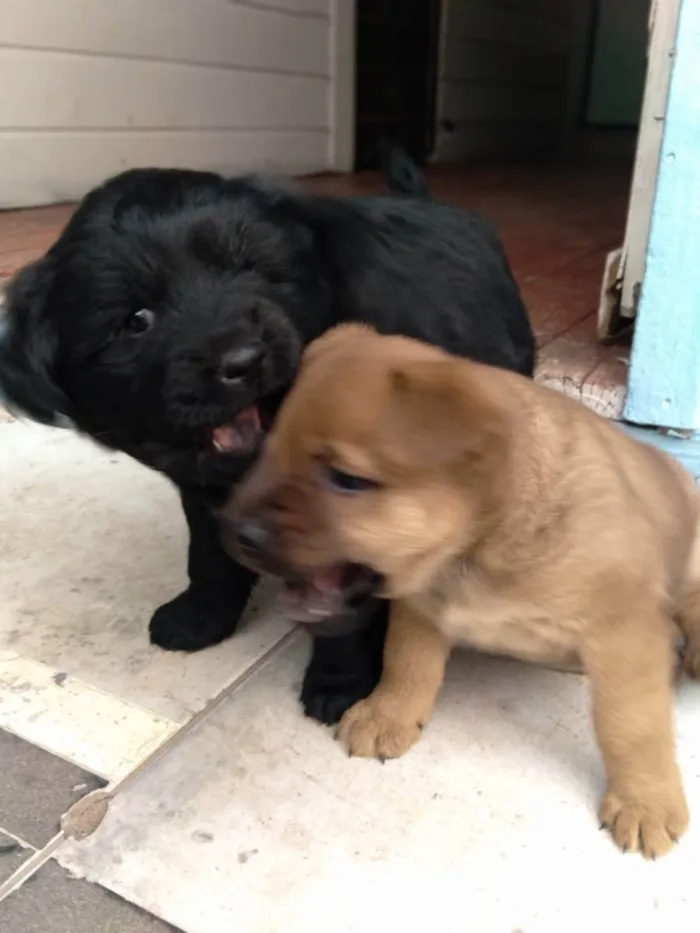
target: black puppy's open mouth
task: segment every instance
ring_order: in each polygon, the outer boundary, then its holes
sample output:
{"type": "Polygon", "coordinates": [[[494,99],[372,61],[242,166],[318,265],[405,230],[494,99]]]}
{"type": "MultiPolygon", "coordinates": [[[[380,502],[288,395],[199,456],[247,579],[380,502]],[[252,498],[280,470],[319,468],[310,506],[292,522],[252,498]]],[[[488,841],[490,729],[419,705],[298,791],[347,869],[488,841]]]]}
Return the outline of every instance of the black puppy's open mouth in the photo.
{"type": "Polygon", "coordinates": [[[215,427],[210,430],[210,444],[214,452],[220,455],[235,457],[255,453],[260,447],[265,431],[260,410],[255,404],[244,409],[231,421],[215,427]]]}
{"type": "Polygon", "coordinates": [[[381,576],[369,568],[358,564],[346,563],[333,566],[293,580],[285,581],[283,596],[285,613],[294,621],[311,625],[323,622],[334,617],[340,617],[361,607],[363,603],[379,589],[382,581],[381,576]]]}

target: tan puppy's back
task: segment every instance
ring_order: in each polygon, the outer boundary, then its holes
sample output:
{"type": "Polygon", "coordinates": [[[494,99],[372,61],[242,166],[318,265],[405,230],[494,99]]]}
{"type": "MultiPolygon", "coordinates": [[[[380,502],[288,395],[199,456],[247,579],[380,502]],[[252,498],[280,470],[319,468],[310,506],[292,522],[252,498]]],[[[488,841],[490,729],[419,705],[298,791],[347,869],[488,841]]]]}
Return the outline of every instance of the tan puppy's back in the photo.
{"type": "Polygon", "coordinates": [[[503,509],[499,530],[459,570],[449,569],[416,599],[422,610],[431,615],[450,639],[486,650],[567,666],[577,664],[577,642],[600,600],[618,601],[622,592],[653,583],[660,603],[675,602],[700,579],[700,546],[695,544],[700,513],[700,497],[690,477],[676,462],[652,446],[643,445],[566,396],[500,372],[466,362],[463,366],[467,384],[475,374],[510,412],[511,437],[503,481],[503,509]]]}

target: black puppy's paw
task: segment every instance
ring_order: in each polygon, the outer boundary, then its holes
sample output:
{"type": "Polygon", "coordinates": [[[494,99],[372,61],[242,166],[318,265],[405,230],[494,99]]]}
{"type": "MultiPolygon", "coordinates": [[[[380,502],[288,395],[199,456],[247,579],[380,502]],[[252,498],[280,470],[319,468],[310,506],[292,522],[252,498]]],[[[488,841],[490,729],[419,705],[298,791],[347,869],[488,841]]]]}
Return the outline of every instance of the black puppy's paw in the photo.
{"type": "MultiPolygon", "coordinates": [[[[305,714],[323,724],[334,725],[339,721],[347,710],[357,702],[369,696],[377,685],[381,677],[383,649],[388,620],[388,601],[374,600],[367,603],[362,612],[354,620],[356,628],[335,637],[316,635],[312,640],[312,654],[303,682],[300,699],[305,714]]],[[[340,619],[344,624],[348,619],[340,619]]]]}
{"type": "Polygon", "coordinates": [[[167,650],[174,651],[195,652],[219,643],[233,634],[240,614],[235,606],[230,605],[223,607],[204,603],[190,590],[186,590],[169,602],[159,607],[152,616],[149,626],[149,630],[151,643],[167,650]]]}
{"type": "Polygon", "coordinates": [[[310,665],[303,682],[300,699],[305,715],[323,724],[334,725],[339,722],[346,711],[358,701],[367,697],[373,691],[379,680],[379,673],[374,673],[369,670],[359,672],[352,678],[330,678],[321,671],[317,672],[310,665]]]}

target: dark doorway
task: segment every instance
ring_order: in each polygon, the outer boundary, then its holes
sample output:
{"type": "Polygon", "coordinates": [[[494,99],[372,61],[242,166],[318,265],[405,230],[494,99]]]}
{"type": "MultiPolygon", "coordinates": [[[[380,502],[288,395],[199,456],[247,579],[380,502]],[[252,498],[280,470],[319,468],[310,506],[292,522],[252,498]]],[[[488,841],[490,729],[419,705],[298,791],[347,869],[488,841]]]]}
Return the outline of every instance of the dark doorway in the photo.
{"type": "Polygon", "coordinates": [[[358,170],[378,167],[380,159],[380,141],[385,139],[402,144],[419,164],[424,164],[434,147],[440,0],[357,0],[356,137],[355,166],[358,170]]]}

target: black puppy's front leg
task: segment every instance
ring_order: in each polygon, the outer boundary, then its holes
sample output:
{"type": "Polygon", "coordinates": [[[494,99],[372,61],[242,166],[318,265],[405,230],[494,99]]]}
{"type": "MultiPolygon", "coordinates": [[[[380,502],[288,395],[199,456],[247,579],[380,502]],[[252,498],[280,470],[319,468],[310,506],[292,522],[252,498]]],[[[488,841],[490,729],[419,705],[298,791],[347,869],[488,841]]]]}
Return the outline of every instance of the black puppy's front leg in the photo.
{"type": "MultiPolygon", "coordinates": [[[[381,677],[383,651],[389,616],[389,602],[384,600],[373,600],[363,611],[364,618],[357,629],[348,634],[336,636],[324,636],[316,635],[313,639],[312,656],[304,677],[300,699],[306,715],[328,725],[334,725],[352,705],[372,692],[381,677]]],[[[333,623],[330,619],[326,629],[332,631],[333,623]]]]}
{"type": "Polygon", "coordinates": [[[158,608],[152,618],[149,627],[151,642],[167,650],[193,652],[216,644],[232,635],[243,612],[258,576],[230,559],[221,546],[218,525],[202,492],[190,489],[181,491],[181,498],[189,530],[188,574],[190,582],[188,588],[174,599],[158,608]]]}

